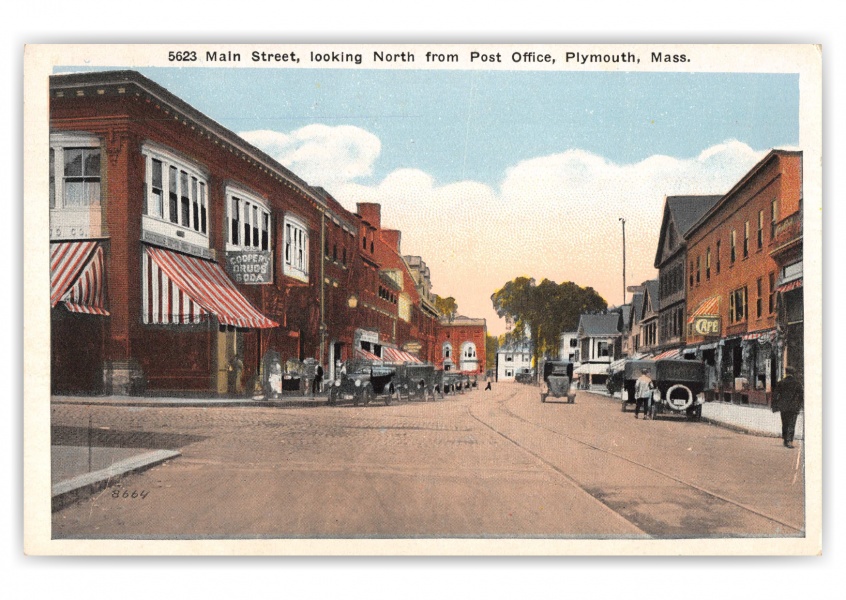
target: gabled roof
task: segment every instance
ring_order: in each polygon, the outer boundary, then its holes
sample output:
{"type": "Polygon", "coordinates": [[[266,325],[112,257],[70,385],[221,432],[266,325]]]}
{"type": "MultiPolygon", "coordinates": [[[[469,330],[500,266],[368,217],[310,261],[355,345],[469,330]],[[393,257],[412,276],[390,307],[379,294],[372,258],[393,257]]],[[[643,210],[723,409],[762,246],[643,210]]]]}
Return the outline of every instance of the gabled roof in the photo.
{"type": "Polygon", "coordinates": [[[644,290],[643,303],[641,313],[641,320],[646,316],[647,312],[650,308],[654,314],[657,314],[660,310],[659,284],[658,280],[650,280],[643,283],[644,290]]]}
{"type": "Polygon", "coordinates": [[[578,329],[581,336],[589,337],[600,336],[612,336],[620,333],[621,315],[616,313],[596,314],[581,314],[578,329]]]}
{"type": "Polygon", "coordinates": [[[643,292],[637,292],[633,294],[631,304],[631,323],[636,324],[640,322],[642,317],[643,304],[644,300],[644,296],[643,292]]]}
{"type": "Polygon", "coordinates": [[[723,197],[720,195],[693,195],[689,196],[666,196],[659,239],[654,264],[657,269],[663,261],[663,250],[669,227],[674,227],[679,240],[679,246],[682,246],[692,228],[703,215],[714,206],[723,197]]]}

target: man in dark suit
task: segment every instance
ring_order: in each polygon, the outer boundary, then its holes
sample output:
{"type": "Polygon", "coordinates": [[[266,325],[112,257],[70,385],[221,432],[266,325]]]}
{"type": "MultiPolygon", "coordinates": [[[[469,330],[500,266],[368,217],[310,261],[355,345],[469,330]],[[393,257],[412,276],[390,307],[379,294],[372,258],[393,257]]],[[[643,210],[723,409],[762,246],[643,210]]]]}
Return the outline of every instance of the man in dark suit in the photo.
{"type": "Polygon", "coordinates": [[[804,391],[801,381],[797,378],[795,369],[787,366],[785,377],[776,384],[773,390],[772,407],[773,412],[780,412],[782,423],[782,435],[784,447],[793,448],[793,442],[798,414],[803,409],[804,397],[804,391]]]}

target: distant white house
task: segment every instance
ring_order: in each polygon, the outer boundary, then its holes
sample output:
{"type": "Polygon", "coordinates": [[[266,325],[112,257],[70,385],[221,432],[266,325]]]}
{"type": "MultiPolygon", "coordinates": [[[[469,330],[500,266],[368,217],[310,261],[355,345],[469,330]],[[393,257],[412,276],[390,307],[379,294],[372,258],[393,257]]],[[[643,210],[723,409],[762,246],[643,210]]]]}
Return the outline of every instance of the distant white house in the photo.
{"type": "Polygon", "coordinates": [[[579,354],[578,331],[574,331],[572,332],[565,332],[560,334],[559,358],[562,360],[567,360],[575,364],[577,367],[580,361],[579,354]]]}
{"type": "Polygon", "coordinates": [[[579,376],[582,389],[604,389],[608,375],[608,366],[621,355],[623,320],[622,312],[609,312],[602,314],[581,314],[578,330],[579,351],[580,365],[575,369],[574,374],[579,376]]]}
{"type": "Polygon", "coordinates": [[[499,348],[496,357],[496,381],[514,381],[517,374],[521,372],[530,372],[532,368],[532,346],[530,342],[524,341],[525,342],[512,343],[499,348]]]}

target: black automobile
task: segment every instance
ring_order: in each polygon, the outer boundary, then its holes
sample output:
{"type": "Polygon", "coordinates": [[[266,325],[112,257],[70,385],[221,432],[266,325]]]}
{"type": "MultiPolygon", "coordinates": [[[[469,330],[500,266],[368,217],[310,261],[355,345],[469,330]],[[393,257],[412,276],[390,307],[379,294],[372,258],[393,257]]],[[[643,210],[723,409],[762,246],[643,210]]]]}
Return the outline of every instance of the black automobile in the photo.
{"type": "Polygon", "coordinates": [[[568,361],[550,361],[544,362],[541,368],[540,395],[541,402],[546,402],[549,397],[557,398],[565,398],[568,403],[574,403],[576,394],[573,388],[573,364],[568,361]]]}
{"type": "Polygon", "coordinates": [[[443,394],[463,393],[463,388],[459,372],[448,371],[443,374],[443,394]]]}
{"type": "Polygon", "coordinates": [[[651,360],[650,359],[626,361],[622,398],[622,410],[626,411],[626,404],[636,404],[634,391],[635,383],[645,369],[653,381],[654,387],[651,413],[653,417],[658,414],[683,415],[692,420],[698,420],[701,416],[706,380],[706,366],[704,362],[696,360],[672,359],[651,360]]]}
{"type": "Polygon", "coordinates": [[[365,361],[351,361],[346,364],[334,381],[328,395],[328,405],[334,405],[343,400],[352,400],[353,404],[357,406],[361,403],[366,405],[378,398],[383,400],[387,406],[400,398],[394,381],[396,374],[396,368],[365,361]]]}
{"type": "Polygon", "coordinates": [[[533,384],[535,381],[535,373],[533,369],[525,368],[521,368],[515,375],[515,381],[519,383],[528,384],[533,384]]]}
{"type": "Polygon", "coordinates": [[[423,364],[408,363],[401,365],[396,365],[396,371],[395,386],[401,399],[410,400],[420,400],[425,401],[428,399],[435,400],[436,386],[435,369],[433,365],[423,364]]]}

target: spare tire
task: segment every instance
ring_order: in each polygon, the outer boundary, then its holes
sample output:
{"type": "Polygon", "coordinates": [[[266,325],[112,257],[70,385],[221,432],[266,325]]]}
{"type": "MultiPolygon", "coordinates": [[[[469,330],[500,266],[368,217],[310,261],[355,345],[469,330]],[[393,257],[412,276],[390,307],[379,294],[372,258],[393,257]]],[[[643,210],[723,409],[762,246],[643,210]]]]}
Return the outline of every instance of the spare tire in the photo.
{"type": "Polygon", "coordinates": [[[686,410],[694,403],[694,394],[688,387],[682,384],[675,384],[668,389],[665,395],[665,404],[673,410],[678,411],[686,410]],[[683,394],[675,394],[676,398],[673,393],[679,391],[683,394]]]}

